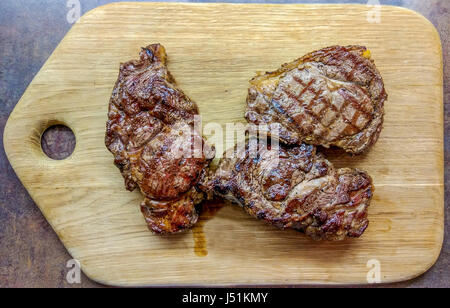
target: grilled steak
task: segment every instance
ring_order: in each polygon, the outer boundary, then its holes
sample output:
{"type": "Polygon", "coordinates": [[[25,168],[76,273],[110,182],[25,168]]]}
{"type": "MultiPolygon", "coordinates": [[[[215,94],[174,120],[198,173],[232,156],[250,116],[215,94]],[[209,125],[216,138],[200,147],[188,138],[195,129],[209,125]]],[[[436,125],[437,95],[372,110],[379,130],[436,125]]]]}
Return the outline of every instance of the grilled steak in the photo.
{"type": "Polygon", "coordinates": [[[274,123],[281,123],[280,139],[284,142],[290,144],[300,144],[304,142],[315,145],[321,145],[325,147],[334,146],[342,148],[349,153],[358,154],[363,152],[376,142],[382,129],[384,110],[384,103],[387,98],[382,78],[370,57],[370,52],[365,47],[355,46],[342,47],[334,46],[311,53],[290,63],[285,64],[278,70],[254,77],[251,81],[247,101],[247,108],[245,116],[248,121],[255,124],[266,124],[270,127],[274,123]]]}
{"type": "Polygon", "coordinates": [[[145,197],[141,205],[141,210],[151,230],[156,233],[174,233],[190,227],[199,219],[194,205],[203,200],[203,195],[196,187],[201,174],[214,156],[214,149],[209,146],[194,127],[194,116],[198,114],[197,106],[177,86],[166,66],[166,55],[164,47],[158,44],[154,44],[142,49],[139,60],[133,60],[120,65],[119,76],[114,88],[110,101],[105,142],[107,147],[115,157],[114,161],[124,177],[126,188],[131,191],[138,186],[145,197]]]}
{"type": "Polygon", "coordinates": [[[314,239],[342,240],[348,237],[360,237],[368,226],[367,211],[372,195],[373,187],[371,178],[367,173],[354,169],[337,169],[318,152],[314,146],[305,144],[293,146],[279,146],[278,151],[274,148],[270,149],[260,140],[253,138],[246,143],[226,152],[215,172],[211,172],[202,182],[201,187],[206,191],[215,193],[239,204],[252,216],[266,221],[282,229],[291,228],[305,233],[314,239]]]}

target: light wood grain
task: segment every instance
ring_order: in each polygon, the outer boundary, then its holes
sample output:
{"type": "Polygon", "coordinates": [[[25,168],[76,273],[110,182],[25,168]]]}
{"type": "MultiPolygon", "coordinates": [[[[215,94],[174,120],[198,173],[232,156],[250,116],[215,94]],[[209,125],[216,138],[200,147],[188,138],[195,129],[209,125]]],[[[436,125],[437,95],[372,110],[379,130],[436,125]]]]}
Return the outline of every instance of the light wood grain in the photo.
{"type": "Polygon", "coordinates": [[[382,283],[412,278],[426,271],[438,257],[443,239],[443,138],[442,57],[439,36],[431,24],[417,13],[394,7],[382,7],[381,24],[369,24],[366,19],[368,7],[355,5],[294,5],[117,3],[95,9],[82,17],[60,44],[35,78],[11,115],[4,133],[5,149],[15,171],[72,256],[80,261],[84,272],[92,279],[110,285],[197,285],[337,283],[366,283],[367,263],[371,259],[380,260],[382,283]],[[204,123],[242,122],[249,79],[258,71],[271,70],[308,52],[331,45],[361,44],[368,46],[384,78],[389,95],[383,132],[377,144],[368,154],[352,158],[331,150],[327,157],[339,167],[350,166],[365,169],[372,175],[376,186],[375,196],[370,209],[370,226],[362,238],[338,243],[314,242],[294,231],[279,231],[247,216],[236,206],[225,206],[211,219],[203,222],[208,255],[200,258],[195,254],[192,231],[172,236],[154,236],[148,231],[139,210],[140,194],[127,192],[111,155],[103,145],[108,102],[118,71],[119,63],[137,57],[140,47],[160,41],[166,48],[169,56],[169,68],[184,91],[198,103],[204,123]],[[77,142],[74,153],[67,160],[55,161],[45,157],[40,147],[40,136],[47,126],[62,122],[74,130],[77,142]]]}

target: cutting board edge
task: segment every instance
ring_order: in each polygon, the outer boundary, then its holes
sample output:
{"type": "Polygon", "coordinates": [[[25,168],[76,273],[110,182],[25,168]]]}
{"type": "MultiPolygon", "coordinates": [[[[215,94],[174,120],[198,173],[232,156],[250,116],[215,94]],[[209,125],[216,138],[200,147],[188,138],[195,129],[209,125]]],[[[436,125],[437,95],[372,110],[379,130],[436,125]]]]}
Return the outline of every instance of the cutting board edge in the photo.
{"type": "Polygon", "coordinates": [[[443,231],[442,234],[442,240],[438,246],[431,262],[420,268],[416,271],[408,275],[399,275],[396,277],[389,279],[383,280],[379,283],[370,283],[363,279],[347,282],[316,280],[300,280],[296,281],[292,280],[288,282],[272,281],[262,283],[250,280],[246,281],[226,282],[208,282],[186,283],[175,283],[157,284],[133,282],[131,281],[127,282],[115,281],[111,279],[106,280],[90,273],[86,268],[86,266],[82,267],[83,273],[90,279],[102,285],[114,287],[203,287],[207,286],[218,287],[239,287],[258,286],[256,287],[297,286],[319,285],[328,286],[347,286],[356,285],[361,286],[374,284],[377,285],[386,285],[409,281],[419,277],[429,271],[437,261],[441,253],[443,242],[443,231]]]}
{"type": "MultiPolygon", "coordinates": [[[[255,5],[269,7],[295,6],[298,7],[331,7],[367,7],[367,4],[353,3],[330,4],[324,3],[252,3],[227,3],[219,2],[211,3],[189,2],[147,2],[125,1],[121,1],[119,2],[113,2],[102,5],[92,9],[83,14],[76,23],[76,24],[81,22],[91,14],[95,13],[102,10],[109,9],[109,7],[120,6],[129,4],[155,6],[159,5],[170,6],[177,6],[181,5],[202,7],[203,6],[214,6],[218,7],[222,6],[250,6],[255,5]]],[[[433,29],[435,37],[437,37],[439,41],[439,46],[441,46],[441,55],[442,53],[442,45],[439,32],[431,21],[423,15],[415,10],[395,5],[387,5],[383,4],[379,7],[399,10],[418,17],[423,20],[433,29]]]]}

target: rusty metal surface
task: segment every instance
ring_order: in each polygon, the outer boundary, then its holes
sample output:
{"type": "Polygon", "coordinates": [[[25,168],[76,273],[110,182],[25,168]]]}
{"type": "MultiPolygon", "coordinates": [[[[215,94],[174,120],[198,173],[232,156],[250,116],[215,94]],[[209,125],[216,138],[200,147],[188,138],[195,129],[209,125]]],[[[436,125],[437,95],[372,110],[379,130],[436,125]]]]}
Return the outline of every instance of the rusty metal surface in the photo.
{"type": "MultiPolygon", "coordinates": [[[[67,261],[71,258],[18,179],[7,160],[3,147],[3,138],[0,138],[0,287],[102,287],[82,274],[80,283],[69,284],[66,278],[69,270],[66,266],[67,261]]],[[[8,116],[32,79],[72,25],[68,21],[67,15],[72,8],[67,5],[77,1],[46,0],[1,0],[0,5],[0,133],[2,137],[8,116]]],[[[410,281],[388,285],[392,287],[450,287],[449,267],[450,255],[450,246],[447,234],[450,225],[448,217],[449,209],[447,202],[450,192],[449,181],[450,143],[449,139],[450,121],[450,0],[385,0],[380,4],[400,5],[417,11],[431,20],[440,33],[443,46],[444,62],[445,146],[445,226],[446,234],[441,255],[435,266],[422,276],[410,281]]],[[[48,135],[45,141],[55,156],[71,147],[74,140],[70,138],[65,129],[57,129],[48,135]]],[[[116,1],[106,0],[79,0],[82,13],[103,4],[116,1]]],[[[367,0],[355,1],[294,1],[290,0],[280,1],[257,1],[246,2],[299,3],[367,3],[367,0]]]]}

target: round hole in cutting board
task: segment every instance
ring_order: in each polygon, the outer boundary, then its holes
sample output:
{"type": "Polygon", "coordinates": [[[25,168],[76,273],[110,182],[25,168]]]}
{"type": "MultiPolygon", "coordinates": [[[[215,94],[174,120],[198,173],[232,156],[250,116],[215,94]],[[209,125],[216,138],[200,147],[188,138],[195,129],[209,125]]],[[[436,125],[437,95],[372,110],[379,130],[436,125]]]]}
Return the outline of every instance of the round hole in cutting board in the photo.
{"type": "Polygon", "coordinates": [[[76,143],[76,139],[74,134],[70,128],[64,125],[53,125],[46,129],[42,135],[41,140],[41,147],[44,153],[50,158],[56,160],[62,160],[70,156],[73,152],[75,148],[76,143]]]}

